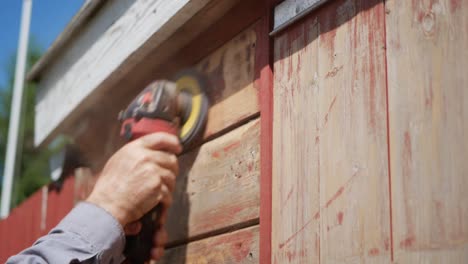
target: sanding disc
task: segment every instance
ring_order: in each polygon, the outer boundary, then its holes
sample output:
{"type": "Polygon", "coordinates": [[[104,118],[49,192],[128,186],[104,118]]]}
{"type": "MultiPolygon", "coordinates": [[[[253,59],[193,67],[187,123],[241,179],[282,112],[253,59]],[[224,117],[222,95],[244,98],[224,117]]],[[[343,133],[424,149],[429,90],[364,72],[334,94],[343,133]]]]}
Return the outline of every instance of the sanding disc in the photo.
{"type": "Polygon", "coordinates": [[[205,127],[209,105],[209,102],[205,92],[207,87],[207,83],[201,75],[193,71],[187,71],[187,70],[178,74],[176,78],[176,84],[178,91],[182,94],[186,95],[187,100],[183,107],[185,108],[185,116],[182,121],[180,128],[180,136],[181,142],[184,146],[184,148],[191,145],[196,138],[201,138],[205,127]]]}

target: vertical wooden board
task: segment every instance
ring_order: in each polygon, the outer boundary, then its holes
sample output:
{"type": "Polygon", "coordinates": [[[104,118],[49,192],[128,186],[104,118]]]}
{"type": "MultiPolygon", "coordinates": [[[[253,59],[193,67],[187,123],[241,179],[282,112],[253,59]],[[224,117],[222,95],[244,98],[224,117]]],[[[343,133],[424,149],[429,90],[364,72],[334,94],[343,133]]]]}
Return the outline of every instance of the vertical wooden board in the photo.
{"type": "Polygon", "coordinates": [[[273,152],[273,259],[275,263],[335,263],[363,262],[390,263],[391,247],[388,162],[386,118],[385,31],[383,2],[378,0],[367,1],[339,0],[326,5],[275,40],[273,152]]]}
{"type": "Polygon", "coordinates": [[[177,264],[194,263],[221,263],[225,264],[242,263],[259,263],[259,230],[258,225],[233,232],[220,235],[189,243],[189,244],[167,250],[163,259],[159,263],[177,264]]]}
{"type": "Polygon", "coordinates": [[[309,18],[275,39],[274,46],[273,120],[272,199],[272,262],[277,264],[288,263],[318,263],[320,246],[319,241],[319,152],[314,139],[318,137],[318,105],[315,100],[318,92],[318,24],[316,18],[309,18]]]}
{"type": "Polygon", "coordinates": [[[166,228],[169,232],[169,244],[185,242],[194,238],[227,228],[232,229],[253,221],[258,221],[259,209],[259,146],[260,121],[256,119],[218,138],[206,143],[200,148],[183,155],[179,158],[180,169],[174,194],[174,202],[170,209],[166,228]]]}
{"type": "Polygon", "coordinates": [[[390,209],[387,138],[385,43],[384,3],[380,0],[339,0],[325,6],[319,13],[318,21],[320,29],[318,56],[318,92],[311,103],[319,106],[316,128],[318,132],[315,142],[319,150],[320,202],[320,259],[328,263],[389,263],[391,259],[390,236],[390,209]]]}
{"type": "Polygon", "coordinates": [[[387,16],[388,74],[392,194],[395,261],[399,263],[468,263],[468,136],[468,76],[467,72],[468,52],[468,1],[454,0],[438,0],[428,1],[422,0],[404,1],[388,0],[386,4],[387,16]]]}

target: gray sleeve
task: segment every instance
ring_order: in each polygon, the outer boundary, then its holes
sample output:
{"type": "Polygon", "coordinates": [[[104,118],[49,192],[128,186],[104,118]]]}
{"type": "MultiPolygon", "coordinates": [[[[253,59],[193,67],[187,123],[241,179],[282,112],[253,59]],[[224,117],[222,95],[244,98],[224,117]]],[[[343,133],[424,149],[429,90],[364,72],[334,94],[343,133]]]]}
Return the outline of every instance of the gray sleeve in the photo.
{"type": "Polygon", "coordinates": [[[112,263],[116,264],[121,263],[124,259],[122,254],[125,243],[125,236],[121,226],[114,217],[113,217],[103,209],[90,203],[82,202],[77,205],[49,234],[36,241],[32,247],[26,249],[17,255],[13,256],[7,260],[7,264],[28,263],[103,263],[112,263]]]}

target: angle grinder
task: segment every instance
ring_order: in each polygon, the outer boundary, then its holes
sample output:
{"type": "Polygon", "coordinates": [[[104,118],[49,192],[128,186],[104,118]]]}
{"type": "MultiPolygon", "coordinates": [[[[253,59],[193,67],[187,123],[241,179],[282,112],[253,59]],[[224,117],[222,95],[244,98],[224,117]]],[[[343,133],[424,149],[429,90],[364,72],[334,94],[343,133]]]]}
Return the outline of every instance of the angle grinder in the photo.
{"type": "MultiPolygon", "coordinates": [[[[149,84],[130,104],[126,109],[119,114],[119,119],[122,123],[120,134],[128,140],[133,140],[150,133],[160,132],[164,132],[179,136],[184,149],[191,147],[196,140],[202,136],[206,121],[209,104],[207,97],[204,91],[206,90],[206,83],[202,76],[194,71],[185,71],[178,74],[174,81],[162,80],[155,81],[149,84]]],[[[159,223],[163,206],[159,204],[145,215],[141,218],[142,228],[138,235],[126,237],[126,245],[124,250],[124,254],[129,262],[133,264],[141,264],[149,261],[153,244],[153,237],[155,232],[160,228],[159,223]]]]}

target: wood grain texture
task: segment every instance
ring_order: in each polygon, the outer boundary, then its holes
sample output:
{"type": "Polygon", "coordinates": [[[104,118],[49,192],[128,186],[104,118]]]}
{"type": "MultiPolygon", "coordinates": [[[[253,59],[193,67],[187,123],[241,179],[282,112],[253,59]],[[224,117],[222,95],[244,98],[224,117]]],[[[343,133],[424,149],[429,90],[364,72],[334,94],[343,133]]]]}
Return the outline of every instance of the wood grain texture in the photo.
{"type": "Polygon", "coordinates": [[[259,141],[260,125],[258,119],[234,130],[223,136],[204,144],[202,147],[180,157],[180,163],[181,171],[178,177],[174,197],[174,202],[170,210],[167,225],[169,236],[169,244],[179,243],[195,237],[229,227],[233,228],[243,223],[258,219],[259,213],[259,141]]]}
{"type": "Polygon", "coordinates": [[[314,139],[319,135],[316,127],[318,111],[317,105],[311,102],[317,101],[314,95],[317,85],[314,86],[314,71],[318,71],[318,29],[316,21],[307,21],[290,29],[286,33],[275,39],[274,48],[274,53],[273,123],[272,218],[272,263],[298,263],[303,262],[318,263],[320,237],[319,220],[314,218],[314,214],[319,214],[320,206],[319,194],[318,149],[314,147],[314,139]],[[295,65],[302,68],[292,70],[295,65]],[[301,60],[299,64],[299,53],[301,60]],[[308,83],[309,87],[304,86],[308,83]]]}
{"type": "Polygon", "coordinates": [[[259,263],[259,233],[258,226],[254,226],[236,231],[208,238],[185,245],[167,250],[164,257],[159,263],[175,264],[196,263],[223,263],[227,264],[234,263],[259,263]]]}
{"type": "Polygon", "coordinates": [[[274,263],[390,263],[390,219],[386,122],[385,30],[383,2],[346,0],[328,4],[278,37],[275,42],[274,87],[274,118],[273,141],[273,235],[272,247],[274,263]]]}
{"type": "Polygon", "coordinates": [[[405,1],[388,0],[386,5],[387,11],[388,79],[392,192],[394,247],[396,263],[468,263],[468,137],[468,76],[466,71],[468,59],[468,1],[445,0],[425,1],[421,0],[405,1]]]}
{"type": "Polygon", "coordinates": [[[257,25],[249,27],[224,45],[198,63],[195,68],[208,79],[209,85],[209,89],[205,91],[210,99],[211,106],[209,110],[207,124],[205,132],[205,139],[228,127],[233,125],[259,112],[258,97],[258,91],[254,85],[255,61],[257,34],[257,25]]]}

